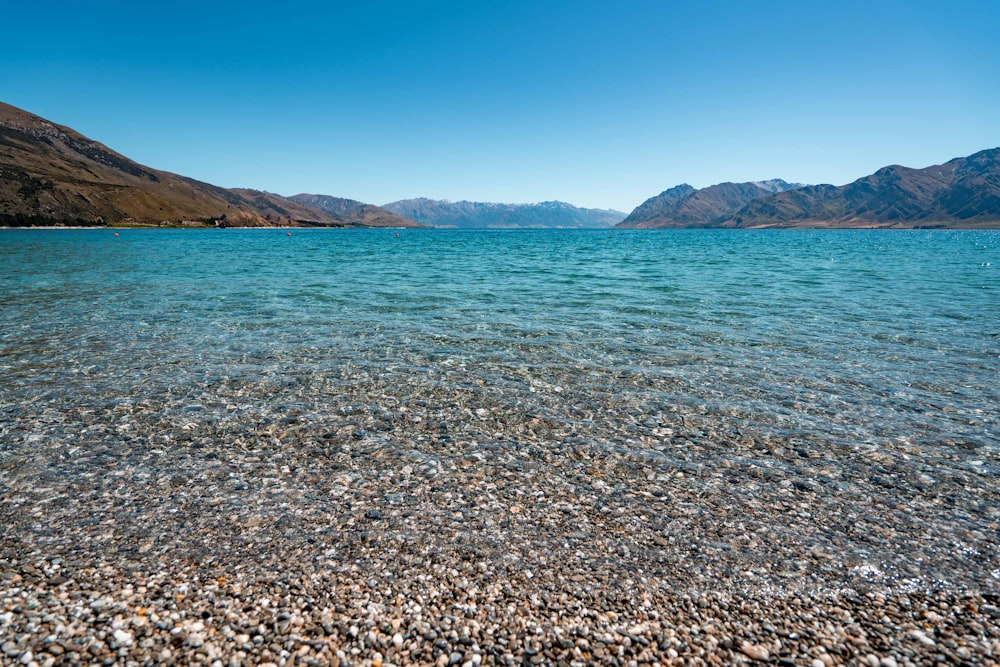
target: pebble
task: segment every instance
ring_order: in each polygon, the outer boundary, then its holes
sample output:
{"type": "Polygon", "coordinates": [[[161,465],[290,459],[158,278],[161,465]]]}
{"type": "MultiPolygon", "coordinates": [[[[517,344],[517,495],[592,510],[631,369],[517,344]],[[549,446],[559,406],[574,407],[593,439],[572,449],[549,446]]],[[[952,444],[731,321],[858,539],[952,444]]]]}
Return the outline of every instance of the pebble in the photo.
{"type": "Polygon", "coordinates": [[[743,642],[740,647],[740,649],[745,655],[754,660],[761,661],[766,661],[770,659],[770,654],[767,648],[761,645],[748,642],[743,642]]]}
{"type": "Polygon", "coordinates": [[[871,667],[905,667],[949,659],[990,665],[1000,653],[998,596],[996,510],[1000,505],[998,457],[979,447],[974,467],[946,443],[916,452],[908,442],[861,443],[785,434],[714,405],[677,402],[677,378],[642,371],[612,372],[583,358],[532,368],[498,362],[490,383],[457,356],[447,365],[400,347],[359,362],[354,351],[315,369],[278,354],[275,363],[249,355],[230,376],[207,373],[207,359],[185,366],[186,381],[137,372],[125,398],[118,383],[93,367],[85,393],[0,403],[0,638],[1,664],[41,664],[51,655],[61,664],[346,665],[637,664],[763,663],[822,667],[843,662],[871,667]]]}
{"type": "Polygon", "coordinates": [[[112,634],[115,642],[121,646],[131,646],[134,642],[134,638],[132,634],[121,629],[115,629],[112,634]]]}

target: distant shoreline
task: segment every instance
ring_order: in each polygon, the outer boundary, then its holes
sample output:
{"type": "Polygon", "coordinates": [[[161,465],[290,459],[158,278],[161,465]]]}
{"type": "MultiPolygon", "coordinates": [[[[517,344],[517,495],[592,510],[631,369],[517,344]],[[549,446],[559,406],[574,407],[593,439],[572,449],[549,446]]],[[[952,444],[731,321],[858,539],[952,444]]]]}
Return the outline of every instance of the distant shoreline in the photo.
{"type": "Polygon", "coordinates": [[[0,230],[86,230],[99,231],[132,230],[269,230],[413,230],[452,231],[608,231],[635,232],[715,231],[811,231],[1000,231],[1000,222],[994,226],[970,226],[956,227],[937,225],[919,225],[907,227],[870,225],[853,227],[813,226],[779,226],[773,225],[745,227],[668,227],[646,228],[592,227],[479,227],[471,228],[449,227],[362,227],[348,226],[336,227],[332,226],[284,227],[232,226],[222,227],[200,226],[92,226],[70,225],[22,226],[8,226],[0,225],[0,230]]]}
{"type": "Polygon", "coordinates": [[[265,230],[269,229],[280,230],[335,230],[366,229],[399,230],[426,229],[430,228],[396,227],[355,227],[351,226],[335,227],[276,227],[236,226],[219,227],[203,226],[198,227],[190,226],[84,226],[77,225],[73,226],[54,225],[48,226],[0,226],[0,230],[89,230],[98,231],[121,230],[199,230],[256,229],[265,230]]]}

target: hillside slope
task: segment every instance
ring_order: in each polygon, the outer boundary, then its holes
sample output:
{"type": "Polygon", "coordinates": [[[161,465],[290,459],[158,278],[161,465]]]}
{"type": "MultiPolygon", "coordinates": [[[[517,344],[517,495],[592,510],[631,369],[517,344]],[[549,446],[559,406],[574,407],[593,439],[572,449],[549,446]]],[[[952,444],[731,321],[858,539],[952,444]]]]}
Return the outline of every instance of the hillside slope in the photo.
{"type": "Polygon", "coordinates": [[[287,198],[293,201],[306,206],[324,211],[328,214],[357,225],[369,227],[418,227],[423,226],[410,219],[403,217],[381,207],[350,199],[336,197],[328,195],[306,194],[298,194],[287,198]]]}
{"type": "Polygon", "coordinates": [[[752,201],[724,222],[725,226],[748,227],[1000,227],[1000,147],[921,169],[892,165],[844,186],[818,185],[781,193],[752,201]]]}
{"type": "Polygon", "coordinates": [[[768,181],[740,183],[725,182],[697,190],[688,184],[679,185],[645,201],[617,226],[621,228],[650,228],[705,227],[721,226],[723,222],[748,203],[756,199],[802,186],[777,179],[768,181]]]}
{"type": "Polygon", "coordinates": [[[367,226],[371,216],[338,216],[267,192],[243,189],[227,189],[142,165],[73,130],[7,104],[0,103],[0,225],[129,225],[306,226],[367,226]]]}

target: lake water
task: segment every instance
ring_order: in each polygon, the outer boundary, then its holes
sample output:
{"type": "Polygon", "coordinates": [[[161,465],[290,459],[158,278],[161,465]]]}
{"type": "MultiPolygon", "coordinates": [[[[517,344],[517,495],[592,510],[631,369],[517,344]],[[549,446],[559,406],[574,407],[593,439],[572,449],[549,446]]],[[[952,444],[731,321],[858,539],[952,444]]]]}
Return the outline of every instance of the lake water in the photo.
{"type": "Polygon", "coordinates": [[[947,453],[961,465],[992,465],[977,460],[1000,445],[1000,231],[443,231],[339,230],[173,230],[122,230],[117,238],[109,230],[0,230],[0,417],[9,425],[32,414],[83,407],[141,403],[167,428],[173,415],[195,410],[222,423],[236,411],[276,416],[289,405],[319,422],[343,418],[345,400],[354,412],[429,404],[446,426],[489,414],[497,418],[481,437],[516,436],[515,422],[541,418],[579,439],[638,450],[651,449],[640,436],[669,437],[676,430],[734,440],[760,438],[808,448],[902,448],[907,451],[947,453]]]}

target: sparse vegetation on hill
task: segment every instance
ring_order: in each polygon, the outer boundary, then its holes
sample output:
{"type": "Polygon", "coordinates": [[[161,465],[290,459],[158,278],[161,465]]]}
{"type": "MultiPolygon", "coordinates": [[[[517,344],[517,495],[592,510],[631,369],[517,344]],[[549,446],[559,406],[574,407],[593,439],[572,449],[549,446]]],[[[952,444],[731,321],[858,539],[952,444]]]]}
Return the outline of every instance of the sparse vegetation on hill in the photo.
{"type": "Polygon", "coordinates": [[[753,183],[724,183],[697,190],[686,184],[668,190],[640,205],[618,227],[653,228],[693,227],[914,228],[1000,228],[1000,147],[922,169],[892,165],[844,186],[822,185],[803,186],[778,180],[753,183]]]}
{"type": "Polygon", "coordinates": [[[189,178],[143,166],[74,131],[12,106],[0,102],[0,224],[7,226],[122,226],[248,226],[253,227],[296,226],[365,227],[377,216],[371,212],[360,216],[339,216],[271,193],[254,190],[223,188],[189,178]]]}
{"type": "Polygon", "coordinates": [[[643,203],[617,226],[623,228],[711,227],[720,226],[734,213],[753,200],[801,186],[777,179],[764,182],[733,183],[725,182],[698,190],[686,183],[669,189],[643,203]]]}

